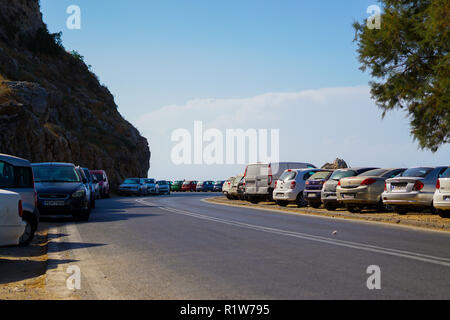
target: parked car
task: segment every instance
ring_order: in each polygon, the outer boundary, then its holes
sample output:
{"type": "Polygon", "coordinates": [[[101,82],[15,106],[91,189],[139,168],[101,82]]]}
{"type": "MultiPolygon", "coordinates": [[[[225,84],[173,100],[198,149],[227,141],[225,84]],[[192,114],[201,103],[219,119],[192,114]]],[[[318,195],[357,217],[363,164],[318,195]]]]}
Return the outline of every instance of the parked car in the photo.
{"type": "Polygon", "coordinates": [[[94,176],[95,176],[99,184],[101,198],[109,198],[110,196],[110,188],[108,176],[104,170],[93,170],[89,172],[94,176]]]}
{"type": "Polygon", "coordinates": [[[342,202],[346,207],[347,210],[353,213],[358,213],[367,208],[375,208],[381,211],[385,211],[386,207],[383,203],[382,194],[384,190],[386,180],[397,176],[407,169],[395,168],[390,169],[377,169],[365,172],[357,176],[353,177],[344,178],[339,181],[337,188],[337,200],[342,202]]]}
{"type": "Polygon", "coordinates": [[[241,184],[241,188],[242,188],[242,184],[244,181],[244,175],[239,175],[235,177],[231,184],[230,190],[228,192],[228,199],[232,200],[236,200],[241,199],[246,195],[242,194],[242,189],[239,192],[239,187],[241,184]]]}
{"type": "Polygon", "coordinates": [[[143,181],[143,185],[145,186],[146,190],[146,194],[156,195],[159,194],[159,187],[155,179],[150,178],[144,178],[143,181]]]}
{"type": "Polygon", "coordinates": [[[163,194],[170,195],[171,189],[169,182],[164,180],[160,180],[162,181],[157,181],[157,184],[159,188],[159,194],[163,194]]]}
{"type": "Polygon", "coordinates": [[[299,207],[303,207],[307,205],[307,202],[305,201],[303,193],[305,189],[306,181],[313,175],[318,172],[323,171],[320,169],[287,169],[276,182],[274,191],[273,192],[273,198],[279,206],[285,207],[290,203],[295,203],[299,207]]]}
{"type": "Polygon", "coordinates": [[[223,184],[224,186],[225,181],[216,181],[214,184],[213,191],[216,192],[222,192],[223,184]]]}
{"type": "Polygon", "coordinates": [[[230,194],[231,187],[233,182],[236,177],[230,177],[224,184],[222,188],[222,193],[230,200],[232,200],[232,198],[230,194]]]}
{"type": "Polygon", "coordinates": [[[95,191],[93,185],[90,181],[83,168],[79,167],[76,167],[77,171],[86,187],[87,191],[87,196],[89,200],[91,209],[94,209],[95,207],[95,199],[96,201],[95,195],[95,191]]]}
{"type": "Polygon", "coordinates": [[[185,192],[196,192],[197,181],[184,181],[182,185],[182,191],[185,192]]]}
{"type": "Polygon", "coordinates": [[[411,168],[405,171],[400,175],[398,177],[386,180],[386,187],[384,192],[382,195],[384,204],[391,206],[397,214],[405,214],[412,210],[432,209],[434,212],[433,200],[436,190],[437,183],[439,178],[449,167],[417,167],[415,168],[411,168]]]}
{"type": "Polygon", "coordinates": [[[171,186],[171,191],[174,192],[180,192],[182,188],[183,182],[185,181],[174,181],[171,186]]]}
{"type": "Polygon", "coordinates": [[[25,231],[21,237],[20,242],[21,245],[25,246],[32,242],[36,231],[38,227],[40,213],[37,207],[37,198],[32,168],[31,163],[27,160],[12,156],[3,154],[0,154],[0,189],[7,190],[19,194],[22,202],[23,210],[23,214],[22,218],[26,225],[25,231]]]}
{"type": "Polygon", "coordinates": [[[450,166],[440,177],[437,182],[436,191],[434,195],[433,202],[435,208],[440,216],[446,218],[450,218],[450,166]]]}
{"type": "Polygon", "coordinates": [[[322,204],[321,197],[321,193],[324,185],[330,178],[334,171],[332,170],[326,170],[317,172],[308,179],[305,184],[304,198],[308,203],[308,205],[314,208],[319,208],[322,204]]]}
{"type": "Polygon", "coordinates": [[[214,188],[214,182],[212,181],[202,181],[197,184],[196,189],[197,192],[212,192],[214,188]]]}
{"type": "Polygon", "coordinates": [[[244,175],[246,183],[246,196],[250,202],[255,203],[266,200],[272,200],[273,191],[275,188],[275,183],[281,176],[285,170],[292,169],[296,169],[317,168],[313,165],[308,163],[292,162],[279,162],[275,163],[265,163],[249,164],[247,167],[244,175]]]}
{"type": "Polygon", "coordinates": [[[21,241],[27,225],[23,220],[23,210],[21,196],[17,193],[5,190],[0,190],[0,246],[19,245],[19,244],[26,245],[21,241]]]}
{"type": "Polygon", "coordinates": [[[123,183],[119,186],[118,192],[120,196],[127,195],[143,196],[148,193],[146,184],[144,182],[145,179],[141,178],[127,178],[129,179],[125,179],[123,183]]]}
{"type": "Polygon", "coordinates": [[[38,209],[42,215],[60,215],[71,214],[75,220],[81,221],[85,221],[89,220],[91,209],[87,193],[88,192],[74,165],[67,163],[40,163],[36,164],[32,164],[37,194],[38,209]]]}
{"type": "Polygon", "coordinates": [[[82,168],[83,171],[89,182],[93,196],[94,199],[92,208],[95,208],[95,200],[99,199],[100,197],[100,189],[98,181],[90,172],[91,171],[87,168],[82,168]]]}
{"type": "Polygon", "coordinates": [[[340,180],[344,178],[356,176],[368,171],[373,170],[379,168],[369,167],[364,167],[360,168],[355,168],[339,169],[333,172],[328,181],[324,185],[321,194],[321,199],[323,204],[326,209],[331,211],[335,210],[343,205],[337,198],[336,189],[340,180]]]}

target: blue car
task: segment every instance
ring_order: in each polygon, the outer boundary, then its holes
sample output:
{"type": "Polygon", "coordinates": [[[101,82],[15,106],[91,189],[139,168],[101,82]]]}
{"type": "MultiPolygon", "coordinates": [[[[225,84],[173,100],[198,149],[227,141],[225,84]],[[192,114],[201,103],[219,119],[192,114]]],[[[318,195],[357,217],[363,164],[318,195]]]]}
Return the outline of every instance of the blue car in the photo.
{"type": "Polygon", "coordinates": [[[212,181],[202,181],[204,182],[199,182],[196,187],[196,191],[199,192],[210,192],[214,191],[214,182],[212,181]]]}
{"type": "Polygon", "coordinates": [[[214,184],[213,191],[216,192],[222,192],[224,183],[226,182],[224,181],[216,181],[214,184]]]}

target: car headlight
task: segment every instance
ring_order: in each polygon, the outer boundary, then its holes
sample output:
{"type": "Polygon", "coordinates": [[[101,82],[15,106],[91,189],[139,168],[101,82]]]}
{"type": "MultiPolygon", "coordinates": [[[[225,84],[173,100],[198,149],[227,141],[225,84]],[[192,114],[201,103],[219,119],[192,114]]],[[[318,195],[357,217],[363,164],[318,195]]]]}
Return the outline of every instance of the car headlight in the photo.
{"type": "Polygon", "coordinates": [[[72,198],[81,198],[85,197],[86,193],[84,189],[80,189],[76,191],[72,194],[72,198]]]}

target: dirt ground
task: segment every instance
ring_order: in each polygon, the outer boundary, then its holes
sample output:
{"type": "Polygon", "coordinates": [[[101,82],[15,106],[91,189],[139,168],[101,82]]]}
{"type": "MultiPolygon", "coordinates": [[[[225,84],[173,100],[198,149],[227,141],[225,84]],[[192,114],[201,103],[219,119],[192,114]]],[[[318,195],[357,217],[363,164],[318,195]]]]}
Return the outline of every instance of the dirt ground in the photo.
{"type": "Polygon", "coordinates": [[[33,242],[30,246],[24,248],[20,247],[0,247],[0,299],[5,300],[42,300],[53,299],[46,289],[47,250],[47,231],[43,226],[38,231],[33,242]]]}
{"type": "Polygon", "coordinates": [[[228,200],[226,197],[222,196],[206,200],[213,203],[236,206],[253,207],[270,210],[279,210],[295,214],[325,216],[335,218],[370,221],[422,228],[433,230],[450,232],[450,218],[441,218],[440,216],[425,212],[421,213],[418,212],[405,215],[399,215],[391,212],[381,213],[369,210],[365,210],[360,214],[353,214],[343,209],[339,209],[335,211],[328,211],[324,209],[301,208],[291,205],[285,208],[277,206],[274,202],[268,202],[256,204],[252,204],[246,201],[234,200],[228,200]]]}

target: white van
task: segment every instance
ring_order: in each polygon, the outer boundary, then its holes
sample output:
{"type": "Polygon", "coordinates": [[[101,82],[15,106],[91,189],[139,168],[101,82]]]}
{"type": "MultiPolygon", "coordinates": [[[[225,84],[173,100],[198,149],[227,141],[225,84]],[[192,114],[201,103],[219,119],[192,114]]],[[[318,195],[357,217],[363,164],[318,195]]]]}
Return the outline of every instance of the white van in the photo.
{"type": "Polygon", "coordinates": [[[21,196],[17,193],[4,190],[0,190],[0,246],[19,245],[21,241],[21,238],[25,231],[26,223],[22,219],[23,212],[21,196]]]}
{"type": "Polygon", "coordinates": [[[276,182],[287,169],[313,169],[317,167],[309,163],[295,162],[277,162],[275,163],[261,163],[249,164],[246,169],[244,177],[246,185],[246,196],[249,201],[253,203],[257,203],[263,201],[271,201],[276,182]]]}

